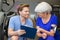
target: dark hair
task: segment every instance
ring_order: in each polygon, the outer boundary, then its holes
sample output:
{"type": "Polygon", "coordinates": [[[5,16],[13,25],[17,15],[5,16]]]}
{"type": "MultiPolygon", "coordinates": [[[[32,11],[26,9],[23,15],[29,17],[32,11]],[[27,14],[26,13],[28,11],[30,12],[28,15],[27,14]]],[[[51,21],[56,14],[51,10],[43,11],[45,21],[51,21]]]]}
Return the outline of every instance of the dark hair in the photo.
{"type": "Polygon", "coordinates": [[[24,7],[29,7],[29,5],[27,4],[21,4],[19,5],[18,6],[17,11],[18,15],[20,15],[19,11],[22,11],[24,7]]]}

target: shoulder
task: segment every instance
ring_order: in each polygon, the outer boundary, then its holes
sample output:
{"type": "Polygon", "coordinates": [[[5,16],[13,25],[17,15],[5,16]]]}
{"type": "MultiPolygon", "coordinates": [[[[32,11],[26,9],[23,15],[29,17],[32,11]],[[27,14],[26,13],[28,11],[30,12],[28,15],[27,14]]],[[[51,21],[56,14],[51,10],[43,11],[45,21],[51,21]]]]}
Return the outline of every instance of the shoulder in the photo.
{"type": "Polygon", "coordinates": [[[57,16],[56,15],[52,15],[51,20],[52,24],[56,24],[56,26],[58,21],[57,20],[57,16]]]}
{"type": "Polygon", "coordinates": [[[27,20],[28,22],[32,22],[32,19],[28,18],[27,20]]]}
{"type": "Polygon", "coordinates": [[[57,19],[57,16],[55,15],[51,15],[52,17],[52,19],[57,19]]]}
{"type": "Polygon", "coordinates": [[[11,20],[16,20],[18,18],[18,14],[17,16],[14,16],[9,19],[11,20]]]}
{"type": "Polygon", "coordinates": [[[38,17],[37,16],[36,21],[40,21],[41,19],[42,18],[38,17]]]}
{"type": "Polygon", "coordinates": [[[32,19],[28,18],[26,21],[29,26],[32,27],[33,27],[33,24],[32,19]]]}
{"type": "Polygon", "coordinates": [[[57,22],[57,16],[55,15],[51,15],[51,21],[53,22],[57,22]]]}

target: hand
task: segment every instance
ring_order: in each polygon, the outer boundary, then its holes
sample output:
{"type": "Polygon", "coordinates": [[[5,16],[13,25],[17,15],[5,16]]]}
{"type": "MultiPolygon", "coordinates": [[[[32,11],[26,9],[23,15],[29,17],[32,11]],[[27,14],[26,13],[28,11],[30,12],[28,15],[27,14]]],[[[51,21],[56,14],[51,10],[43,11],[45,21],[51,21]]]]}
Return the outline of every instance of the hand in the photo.
{"type": "Polygon", "coordinates": [[[44,30],[45,29],[40,28],[39,27],[40,31],[44,30]]]}
{"type": "Polygon", "coordinates": [[[18,30],[17,33],[18,35],[22,35],[26,33],[25,30],[18,30]]]}
{"type": "Polygon", "coordinates": [[[37,27],[37,32],[43,31],[42,30],[38,25],[37,27]]]}
{"type": "Polygon", "coordinates": [[[18,40],[19,37],[17,36],[11,36],[10,40],[18,40]]]}
{"type": "Polygon", "coordinates": [[[45,39],[47,36],[47,34],[45,33],[42,34],[43,39],[45,39]]]}

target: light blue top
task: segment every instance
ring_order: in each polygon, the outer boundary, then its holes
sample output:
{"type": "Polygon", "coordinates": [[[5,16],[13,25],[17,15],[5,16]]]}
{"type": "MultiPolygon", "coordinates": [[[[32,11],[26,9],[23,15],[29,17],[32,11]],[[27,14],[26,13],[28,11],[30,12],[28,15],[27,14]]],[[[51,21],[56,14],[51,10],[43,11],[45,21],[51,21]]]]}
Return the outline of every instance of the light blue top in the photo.
{"type": "MultiPolygon", "coordinates": [[[[19,15],[15,16],[14,16],[10,18],[8,29],[10,28],[14,30],[15,31],[20,30],[21,24],[22,26],[19,15]]],[[[33,27],[33,23],[32,23],[31,19],[27,18],[29,19],[26,19],[26,21],[25,25],[28,25],[29,27],[33,27]]],[[[23,37],[19,37],[19,40],[23,40],[23,37]]],[[[8,37],[8,40],[10,40],[10,37],[8,37]]]]}

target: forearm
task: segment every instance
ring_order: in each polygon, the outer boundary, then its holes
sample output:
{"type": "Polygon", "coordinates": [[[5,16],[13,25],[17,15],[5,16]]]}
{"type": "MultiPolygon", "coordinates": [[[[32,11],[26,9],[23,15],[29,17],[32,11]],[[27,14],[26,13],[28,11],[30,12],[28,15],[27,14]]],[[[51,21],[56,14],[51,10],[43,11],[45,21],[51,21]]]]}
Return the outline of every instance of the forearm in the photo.
{"type": "Polygon", "coordinates": [[[55,34],[48,31],[46,31],[44,30],[43,32],[51,36],[55,36],[53,35],[55,34]]]}
{"type": "Polygon", "coordinates": [[[10,40],[18,40],[20,38],[17,36],[12,36],[11,35],[10,40]]]}
{"type": "Polygon", "coordinates": [[[18,36],[18,35],[17,31],[11,31],[13,32],[8,32],[8,36],[18,36]]]}
{"type": "Polygon", "coordinates": [[[47,34],[47,35],[54,36],[54,33],[52,32],[47,31],[43,29],[40,31],[43,32],[47,34]]]}
{"type": "Polygon", "coordinates": [[[42,34],[41,33],[37,33],[38,38],[39,37],[42,37],[42,34]]]}

